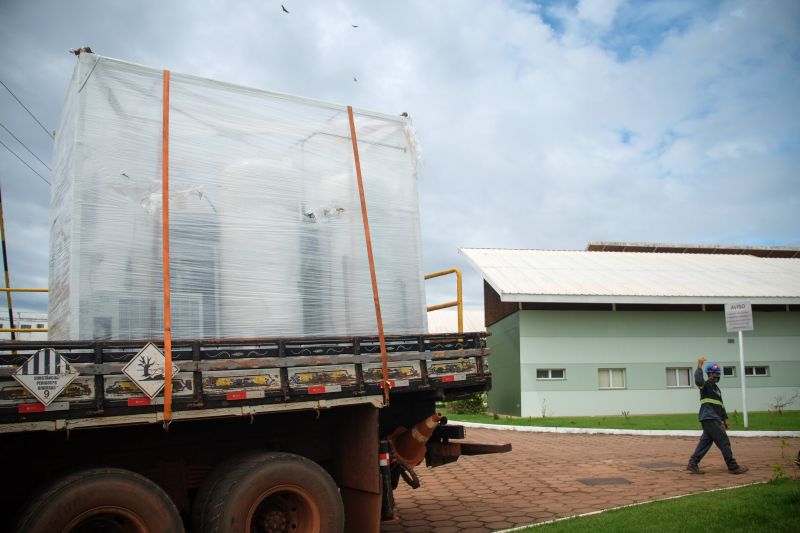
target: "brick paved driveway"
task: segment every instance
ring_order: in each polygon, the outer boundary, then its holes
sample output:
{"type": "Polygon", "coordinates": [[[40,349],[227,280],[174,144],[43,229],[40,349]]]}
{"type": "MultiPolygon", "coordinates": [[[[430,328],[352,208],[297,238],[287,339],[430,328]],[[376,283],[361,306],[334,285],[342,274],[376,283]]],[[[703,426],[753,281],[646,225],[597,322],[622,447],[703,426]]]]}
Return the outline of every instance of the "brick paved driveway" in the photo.
{"type": "Polygon", "coordinates": [[[382,525],[383,533],[402,532],[487,532],[634,503],[717,488],[736,486],[771,479],[774,464],[781,464],[788,475],[798,476],[798,470],[790,460],[800,447],[800,438],[785,439],[789,444],[782,457],[781,438],[732,438],[733,452],[738,461],[751,469],[747,474],[737,476],[729,474],[718,450],[714,446],[701,464],[707,474],[700,476],[687,474],[682,470],[698,439],[683,437],[534,433],[467,428],[467,438],[473,441],[511,442],[514,451],[504,454],[460,458],[457,463],[432,469],[422,466],[417,469],[423,486],[413,491],[402,481],[395,494],[396,506],[400,519],[399,523],[382,525]]]}

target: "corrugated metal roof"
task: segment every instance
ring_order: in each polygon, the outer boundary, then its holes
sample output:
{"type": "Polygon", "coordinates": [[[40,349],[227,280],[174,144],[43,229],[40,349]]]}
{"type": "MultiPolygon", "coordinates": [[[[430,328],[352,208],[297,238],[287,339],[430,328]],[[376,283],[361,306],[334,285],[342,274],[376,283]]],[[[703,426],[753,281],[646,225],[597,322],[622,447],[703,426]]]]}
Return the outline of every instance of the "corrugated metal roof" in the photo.
{"type": "Polygon", "coordinates": [[[723,303],[741,299],[760,304],[800,304],[800,259],[764,258],[746,255],[648,253],[624,253],[614,252],[460,248],[461,252],[506,302],[577,302],[612,303],[723,303]]]}
{"type": "Polygon", "coordinates": [[[734,245],[700,244],[657,243],[635,242],[622,242],[590,241],[585,250],[591,251],[638,252],[683,253],[717,254],[738,255],[746,254],[761,257],[796,258],[800,258],[800,248],[780,246],[748,246],[734,245]]]}

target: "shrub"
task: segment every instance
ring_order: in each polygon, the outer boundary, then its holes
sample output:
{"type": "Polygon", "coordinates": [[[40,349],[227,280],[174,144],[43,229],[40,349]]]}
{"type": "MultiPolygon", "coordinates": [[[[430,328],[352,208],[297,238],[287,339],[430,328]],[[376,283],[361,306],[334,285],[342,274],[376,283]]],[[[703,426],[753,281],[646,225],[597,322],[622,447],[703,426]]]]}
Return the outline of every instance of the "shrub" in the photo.
{"type": "Polygon", "coordinates": [[[482,393],[476,393],[466,399],[448,402],[446,405],[447,412],[455,414],[481,414],[485,412],[484,398],[482,393]]]}

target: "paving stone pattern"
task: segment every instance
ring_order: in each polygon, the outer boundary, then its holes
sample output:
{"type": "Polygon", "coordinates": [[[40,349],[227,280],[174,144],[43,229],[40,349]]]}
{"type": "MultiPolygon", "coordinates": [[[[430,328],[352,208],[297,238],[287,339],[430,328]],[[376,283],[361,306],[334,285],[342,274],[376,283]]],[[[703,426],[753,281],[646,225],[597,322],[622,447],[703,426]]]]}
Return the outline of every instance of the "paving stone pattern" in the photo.
{"type": "Polygon", "coordinates": [[[790,445],[782,452],[779,438],[731,438],[734,455],[740,463],[750,467],[750,471],[742,475],[729,475],[719,450],[714,446],[700,465],[707,472],[703,475],[688,474],[683,469],[697,442],[697,438],[679,437],[536,433],[467,428],[467,440],[512,443],[514,451],[504,454],[462,457],[455,463],[431,469],[421,466],[416,468],[423,486],[413,491],[401,480],[395,496],[399,522],[382,525],[382,532],[483,533],[645,501],[768,480],[773,476],[773,465],[781,465],[786,475],[796,477],[800,474],[791,461],[800,449],[800,438],[784,439],[790,445]],[[630,484],[587,485],[579,481],[593,478],[622,478],[630,484]]]}

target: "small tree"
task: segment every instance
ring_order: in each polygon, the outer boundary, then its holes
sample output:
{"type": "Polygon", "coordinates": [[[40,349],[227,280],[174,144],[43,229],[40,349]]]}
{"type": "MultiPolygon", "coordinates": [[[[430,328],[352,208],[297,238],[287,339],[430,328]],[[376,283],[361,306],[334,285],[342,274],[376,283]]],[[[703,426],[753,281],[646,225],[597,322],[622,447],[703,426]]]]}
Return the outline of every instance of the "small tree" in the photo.
{"type": "Polygon", "coordinates": [[[776,397],[770,405],[771,408],[781,414],[783,410],[795,403],[800,397],[800,390],[796,390],[791,396],[780,396],[776,397]]]}

